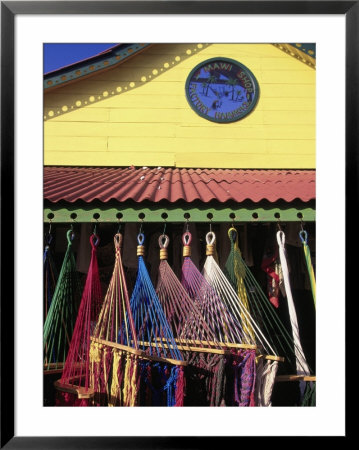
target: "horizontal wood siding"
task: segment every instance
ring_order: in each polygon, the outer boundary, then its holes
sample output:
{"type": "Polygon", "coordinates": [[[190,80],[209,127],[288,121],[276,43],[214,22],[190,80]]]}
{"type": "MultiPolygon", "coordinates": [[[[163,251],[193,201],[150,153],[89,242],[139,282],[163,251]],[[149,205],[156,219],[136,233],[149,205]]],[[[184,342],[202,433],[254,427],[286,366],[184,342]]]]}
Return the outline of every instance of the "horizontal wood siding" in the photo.
{"type": "Polygon", "coordinates": [[[157,44],[114,69],[54,90],[44,95],[44,159],[46,165],[72,165],[161,166],[231,168],[315,168],[315,70],[296,60],[270,44],[215,44],[199,46],[195,44],[157,44]],[[185,96],[185,81],[193,67],[204,60],[216,56],[235,59],[247,66],[257,78],[260,88],[260,97],[256,108],[242,120],[233,123],[217,124],[201,118],[190,108],[185,96]]]}

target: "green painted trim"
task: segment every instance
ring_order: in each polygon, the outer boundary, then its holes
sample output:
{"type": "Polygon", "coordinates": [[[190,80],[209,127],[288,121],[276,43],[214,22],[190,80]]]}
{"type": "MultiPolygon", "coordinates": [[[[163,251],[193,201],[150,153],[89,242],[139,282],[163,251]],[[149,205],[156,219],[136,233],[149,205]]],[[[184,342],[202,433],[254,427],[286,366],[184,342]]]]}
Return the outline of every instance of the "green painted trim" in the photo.
{"type": "Polygon", "coordinates": [[[43,85],[44,90],[63,85],[71,81],[77,80],[82,77],[89,75],[116,65],[152,44],[130,44],[123,49],[114,51],[112,56],[104,55],[101,60],[83,63],[85,64],[82,66],[78,66],[73,70],[61,71],[61,73],[51,77],[45,75],[43,85]],[[89,68],[93,67],[93,69],[89,68]]]}
{"type": "Polygon", "coordinates": [[[185,213],[190,214],[189,221],[194,222],[207,222],[210,220],[213,222],[274,222],[278,221],[277,213],[280,215],[279,219],[284,222],[297,221],[302,220],[298,214],[302,214],[302,219],[307,222],[315,221],[315,209],[311,207],[292,207],[265,207],[245,207],[211,206],[205,205],[197,207],[184,207],[172,206],[166,207],[159,205],[154,205],[150,207],[138,205],[139,206],[126,206],[117,208],[112,206],[101,206],[95,207],[92,205],[79,207],[78,205],[70,205],[65,207],[58,205],[44,208],[44,222],[62,223],[81,222],[137,222],[141,221],[139,214],[144,213],[143,222],[162,222],[165,220],[169,222],[182,222],[186,220],[185,213]],[[161,216],[167,213],[167,217],[161,216]],[[212,214],[212,218],[206,215],[212,214]],[[119,213],[123,216],[117,217],[119,213]],[[100,215],[94,217],[95,213],[100,215]]]}

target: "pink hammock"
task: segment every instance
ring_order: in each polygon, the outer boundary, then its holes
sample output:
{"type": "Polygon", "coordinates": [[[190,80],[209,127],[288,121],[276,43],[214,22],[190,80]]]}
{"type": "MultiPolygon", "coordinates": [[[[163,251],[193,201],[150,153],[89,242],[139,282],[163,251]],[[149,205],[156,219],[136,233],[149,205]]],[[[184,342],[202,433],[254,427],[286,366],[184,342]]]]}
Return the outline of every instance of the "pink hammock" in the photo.
{"type": "Polygon", "coordinates": [[[216,340],[214,332],[205,320],[196,304],[190,297],[185,289],[167,262],[169,238],[166,234],[159,237],[160,255],[160,261],[156,291],[164,311],[166,318],[170,325],[177,342],[180,344],[188,344],[216,348],[220,348],[219,344],[216,340]]]}
{"type": "Polygon", "coordinates": [[[215,403],[215,398],[210,398],[216,384],[214,372],[219,360],[226,352],[219,344],[211,327],[205,320],[196,304],[190,297],[167,262],[169,238],[166,234],[159,237],[160,255],[160,263],[156,291],[164,311],[166,318],[170,325],[177,343],[185,359],[189,364],[186,370],[186,378],[188,378],[185,406],[199,406],[208,403],[215,403]],[[208,364],[212,367],[214,371],[206,370],[208,364]]]}
{"type": "Polygon", "coordinates": [[[86,280],[72,338],[61,379],[54,384],[57,390],[56,397],[56,406],[89,406],[93,397],[95,392],[90,385],[89,355],[90,349],[90,338],[95,323],[97,310],[102,301],[102,296],[97,257],[97,248],[100,241],[99,237],[93,233],[90,238],[90,242],[92,249],[90,262],[86,280]]]}

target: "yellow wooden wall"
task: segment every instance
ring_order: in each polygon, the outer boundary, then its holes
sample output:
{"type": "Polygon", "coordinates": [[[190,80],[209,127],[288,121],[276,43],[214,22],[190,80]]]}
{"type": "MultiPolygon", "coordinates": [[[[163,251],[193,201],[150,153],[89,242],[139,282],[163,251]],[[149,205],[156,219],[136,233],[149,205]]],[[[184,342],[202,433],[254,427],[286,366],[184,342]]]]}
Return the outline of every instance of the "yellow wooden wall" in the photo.
{"type": "Polygon", "coordinates": [[[156,44],[116,68],[56,89],[44,94],[44,165],[123,166],[161,166],[227,168],[315,168],[315,70],[269,44],[156,44]],[[185,96],[185,83],[190,70],[200,62],[216,56],[232,58],[244,64],[253,72],[260,86],[260,96],[256,109],[243,119],[234,123],[218,124],[199,117],[190,107],[185,96]]]}

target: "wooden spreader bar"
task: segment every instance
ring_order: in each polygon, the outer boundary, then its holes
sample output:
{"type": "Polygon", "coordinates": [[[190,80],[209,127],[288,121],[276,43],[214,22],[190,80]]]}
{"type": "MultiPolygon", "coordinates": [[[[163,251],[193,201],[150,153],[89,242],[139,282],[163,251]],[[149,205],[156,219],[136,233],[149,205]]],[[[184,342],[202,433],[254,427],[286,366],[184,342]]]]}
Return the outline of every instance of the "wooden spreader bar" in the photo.
{"type": "Polygon", "coordinates": [[[78,399],[88,399],[93,398],[95,394],[95,390],[91,388],[89,388],[81,387],[65,383],[61,383],[60,380],[54,382],[54,385],[56,389],[63,392],[72,393],[76,395],[77,395],[78,399]]]}
{"type": "Polygon", "coordinates": [[[45,376],[46,375],[59,374],[63,372],[64,364],[63,362],[59,363],[54,363],[44,364],[43,372],[45,376]]]}
{"type": "Polygon", "coordinates": [[[91,341],[113,348],[126,351],[133,354],[137,355],[141,358],[150,360],[158,362],[170,363],[174,365],[182,366],[186,366],[187,362],[170,358],[166,358],[160,357],[153,355],[149,355],[142,350],[133,348],[128,346],[105,340],[91,337],[91,341]]]}
{"type": "MultiPolygon", "coordinates": [[[[182,344],[191,346],[196,344],[203,345],[208,347],[211,346],[224,349],[232,348],[253,349],[257,349],[257,345],[247,344],[241,344],[225,342],[205,341],[199,340],[185,339],[181,339],[175,338],[175,342],[180,345],[182,344]]],[[[201,350],[197,350],[200,351],[206,351],[201,347],[197,347],[201,350]]],[[[159,340],[161,339],[156,339],[159,340]]]]}
{"type": "Polygon", "coordinates": [[[280,356],[274,355],[267,355],[261,354],[257,356],[258,358],[263,357],[267,360],[271,360],[275,361],[284,362],[285,360],[285,358],[280,356]]]}
{"type": "MultiPolygon", "coordinates": [[[[177,347],[179,350],[184,351],[200,352],[207,353],[228,355],[230,352],[229,350],[219,349],[207,347],[194,347],[194,346],[178,344],[177,347]]],[[[168,348],[173,348],[173,346],[169,346],[166,344],[158,343],[140,342],[141,345],[149,347],[149,346],[153,347],[168,348]]]]}
{"type": "MultiPolygon", "coordinates": [[[[232,348],[257,349],[257,345],[245,344],[241,344],[218,342],[210,341],[206,341],[186,339],[175,339],[176,343],[178,343],[178,348],[181,350],[186,350],[193,351],[214,353],[223,354],[228,354],[231,353],[225,349],[232,348]],[[192,344],[199,344],[208,346],[212,346],[221,347],[221,349],[201,347],[193,347],[192,344]]],[[[256,357],[263,357],[267,360],[270,360],[284,362],[285,358],[280,356],[274,355],[267,355],[261,354],[256,357]]]]}
{"type": "Polygon", "coordinates": [[[298,381],[310,381],[315,382],[316,380],[316,376],[298,375],[280,375],[275,378],[276,382],[298,381]]]}

